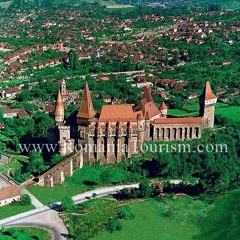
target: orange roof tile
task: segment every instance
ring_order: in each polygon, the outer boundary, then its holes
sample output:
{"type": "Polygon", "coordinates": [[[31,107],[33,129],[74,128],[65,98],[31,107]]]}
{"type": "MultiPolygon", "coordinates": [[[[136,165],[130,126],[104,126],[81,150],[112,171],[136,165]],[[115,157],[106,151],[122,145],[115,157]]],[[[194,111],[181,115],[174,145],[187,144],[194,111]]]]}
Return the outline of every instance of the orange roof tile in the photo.
{"type": "Polygon", "coordinates": [[[146,99],[148,103],[149,102],[153,102],[154,104],[154,101],[151,94],[149,86],[145,86],[144,88],[144,92],[141,100],[146,99]]]}
{"type": "Polygon", "coordinates": [[[204,99],[207,100],[213,99],[217,98],[216,95],[213,94],[210,83],[208,82],[210,81],[207,81],[205,87],[203,94],[204,99]]]}
{"type": "Polygon", "coordinates": [[[95,116],[95,112],[93,108],[92,101],[90,94],[89,88],[87,82],[85,85],[84,92],[81,103],[79,111],[77,115],[78,118],[91,118],[95,116]]]}
{"type": "Polygon", "coordinates": [[[17,185],[14,185],[6,187],[0,189],[0,201],[5,200],[11,198],[17,197],[20,196],[20,193],[17,185]]]}
{"type": "Polygon", "coordinates": [[[167,108],[166,104],[164,103],[166,102],[162,102],[161,106],[159,108],[160,112],[162,110],[166,110],[167,108]]]}
{"type": "Polygon", "coordinates": [[[123,104],[119,105],[104,105],[100,110],[99,122],[108,121],[115,121],[115,122],[119,121],[123,122],[132,121],[130,120],[136,121],[137,116],[133,111],[133,105],[131,104],[123,104]]]}
{"type": "Polygon", "coordinates": [[[165,118],[155,119],[153,123],[154,124],[191,124],[202,123],[202,118],[200,117],[193,117],[191,118],[165,118]]]}

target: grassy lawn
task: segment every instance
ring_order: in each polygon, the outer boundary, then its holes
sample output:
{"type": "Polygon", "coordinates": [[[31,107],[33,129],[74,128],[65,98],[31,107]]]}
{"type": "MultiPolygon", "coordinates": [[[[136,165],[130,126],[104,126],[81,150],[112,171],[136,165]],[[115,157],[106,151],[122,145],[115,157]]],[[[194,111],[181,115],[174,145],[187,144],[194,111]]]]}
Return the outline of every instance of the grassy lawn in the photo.
{"type": "Polygon", "coordinates": [[[229,108],[224,108],[216,109],[216,114],[220,114],[228,119],[233,122],[240,122],[240,107],[227,107],[229,108]]]}
{"type": "Polygon", "coordinates": [[[27,227],[19,227],[15,228],[8,228],[5,233],[0,233],[0,239],[8,240],[15,239],[17,238],[14,237],[18,236],[17,239],[38,239],[50,240],[51,238],[51,234],[45,230],[39,228],[27,227]],[[12,236],[9,236],[10,235],[12,236]],[[37,237],[39,238],[36,238],[37,237]]]}
{"type": "MultiPolygon", "coordinates": [[[[199,106],[197,102],[195,101],[190,101],[186,103],[185,103],[182,110],[180,109],[168,109],[168,115],[172,117],[189,117],[198,116],[199,106]]],[[[217,103],[216,106],[215,114],[220,114],[225,117],[229,120],[233,122],[240,122],[240,107],[235,107],[227,105],[229,104],[223,103],[217,103]]]]}
{"type": "Polygon", "coordinates": [[[14,202],[14,203],[4,206],[0,207],[0,219],[2,219],[15,215],[25,212],[30,210],[35,209],[33,205],[27,206],[23,206],[18,202],[14,202]]]}
{"type": "Polygon", "coordinates": [[[73,196],[88,190],[90,189],[81,185],[65,182],[64,184],[54,185],[54,187],[50,188],[47,187],[35,186],[28,188],[29,191],[44,204],[47,205],[47,204],[59,201],[65,196],[67,195],[69,196],[73,196]]]}
{"type": "Polygon", "coordinates": [[[202,216],[203,212],[208,208],[208,205],[202,202],[198,201],[192,201],[190,197],[185,199],[167,200],[166,203],[161,202],[156,200],[149,200],[142,202],[131,204],[131,208],[135,214],[135,218],[132,220],[128,220],[122,221],[123,229],[119,231],[112,233],[104,232],[91,240],[119,240],[126,239],[137,240],[141,239],[152,240],[189,240],[200,232],[198,224],[196,220],[197,218],[202,216]],[[168,207],[173,212],[172,216],[166,216],[165,212],[168,207]]]}

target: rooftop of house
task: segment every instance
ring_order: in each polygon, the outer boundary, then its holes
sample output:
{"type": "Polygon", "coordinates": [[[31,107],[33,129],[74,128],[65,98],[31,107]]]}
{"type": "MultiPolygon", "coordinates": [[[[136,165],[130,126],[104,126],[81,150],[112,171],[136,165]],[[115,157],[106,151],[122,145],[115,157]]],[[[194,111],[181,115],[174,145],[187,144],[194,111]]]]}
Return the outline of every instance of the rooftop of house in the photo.
{"type": "Polygon", "coordinates": [[[5,187],[14,185],[18,185],[18,183],[10,177],[3,173],[0,173],[0,189],[5,187]]]}
{"type": "Polygon", "coordinates": [[[1,201],[12,198],[20,196],[20,194],[19,189],[17,185],[11,185],[13,186],[8,186],[0,189],[0,201],[1,201]]]}

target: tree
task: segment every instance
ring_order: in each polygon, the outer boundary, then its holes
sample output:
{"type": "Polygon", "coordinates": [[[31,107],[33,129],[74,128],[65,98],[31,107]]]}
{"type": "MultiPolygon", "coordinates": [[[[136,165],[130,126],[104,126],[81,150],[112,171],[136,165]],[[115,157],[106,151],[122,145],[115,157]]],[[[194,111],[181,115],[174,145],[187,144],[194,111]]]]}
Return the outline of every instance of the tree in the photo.
{"type": "Polygon", "coordinates": [[[133,219],[135,215],[134,214],[132,211],[132,209],[128,206],[124,206],[122,207],[121,207],[117,213],[117,217],[121,219],[133,219]]]}
{"type": "Polygon", "coordinates": [[[44,172],[46,169],[47,168],[45,164],[44,163],[43,157],[42,156],[40,152],[32,150],[29,155],[30,155],[30,162],[27,167],[28,172],[34,173],[38,174],[44,172]]]}
{"type": "Polygon", "coordinates": [[[73,200],[70,196],[66,196],[62,199],[61,203],[62,201],[62,209],[67,212],[70,212],[75,210],[76,208],[76,206],[73,200]]]}
{"type": "Polygon", "coordinates": [[[114,174],[112,170],[111,172],[111,169],[105,168],[100,174],[100,181],[104,184],[110,183],[113,179],[114,178],[114,174]]]}
{"type": "Polygon", "coordinates": [[[31,205],[32,201],[31,203],[31,199],[29,195],[25,194],[24,194],[22,195],[21,196],[21,205],[26,206],[27,206],[31,205]]]}
{"type": "Polygon", "coordinates": [[[122,228],[122,226],[119,220],[114,218],[115,219],[109,219],[107,224],[106,226],[106,230],[110,232],[111,233],[115,231],[120,231],[122,228]]]}
{"type": "Polygon", "coordinates": [[[139,185],[139,193],[140,197],[150,197],[152,193],[152,188],[149,181],[146,179],[144,179],[139,185]]]}
{"type": "Polygon", "coordinates": [[[70,49],[69,56],[69,68],[72,70],[77,70],[78,68],[78,62],[77,53],[75,51],[71,50],[70,49]]]}
{"type": "Polygon", "coordinates": [[[210,11],[220,11],[221,10],[221,6],[218,4],[209,4],[208,9],[210,11]]]}
{"type": "Polygon", "coordinates": [[[36,112],[33,117],[33,118],[35,122],[35,131],[34,135],[38,137],[47,137],[48,129],[54,126],[54,122],[52,118],[47,114],[46,114],[43,112],[36,112]]]}

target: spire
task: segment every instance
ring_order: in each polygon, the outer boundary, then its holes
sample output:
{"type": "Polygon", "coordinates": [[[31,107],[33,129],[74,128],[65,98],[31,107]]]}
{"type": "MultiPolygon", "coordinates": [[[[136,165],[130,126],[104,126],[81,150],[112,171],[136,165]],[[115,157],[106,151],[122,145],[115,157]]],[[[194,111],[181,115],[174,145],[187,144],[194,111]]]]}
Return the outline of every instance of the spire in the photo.
{"type": "Polygon", "coordinates": [[[147,86],[144,87],[144,92],[141,100],[142,100],[146,99],[148,103],[149,102],[153,102],[154,104],[154,101],[151,94],[150,90],[151,89],[147,86]]]}
{"type": "Polygon", "coordinates": [[[95,116],[95,112],[93,108],[92,101],[90,94],[89,88],[87,82],[85,85],[84,92],[81,103],[79,111],[77,115],[78,118],[84,118],[89,119],[95,116]]]}
{"type": "Polygon", "coordinates": [[[57,98],[55,108],[55,114],[54,114],[55,116],[64,118],[64,106],[62,96],[60,90],[61,89],[59,89],[57,98]]]}
{"type": "Polygon", "coordinates": [[[207,80],[204,91],[202,95],[202,98],[203,96],[204,100],[209,100],[218,98],[216,96],[216,95],[213,94],[210,83],[209,84],[209,80],[208,82],[207,80]]]}
{"type": "Polygon", "coordinates": [[[167,110],[167,107],[165,103],[166,102],[162,102],[161,106],[159,108],[160,111],[165,110],[167,110]]]}

